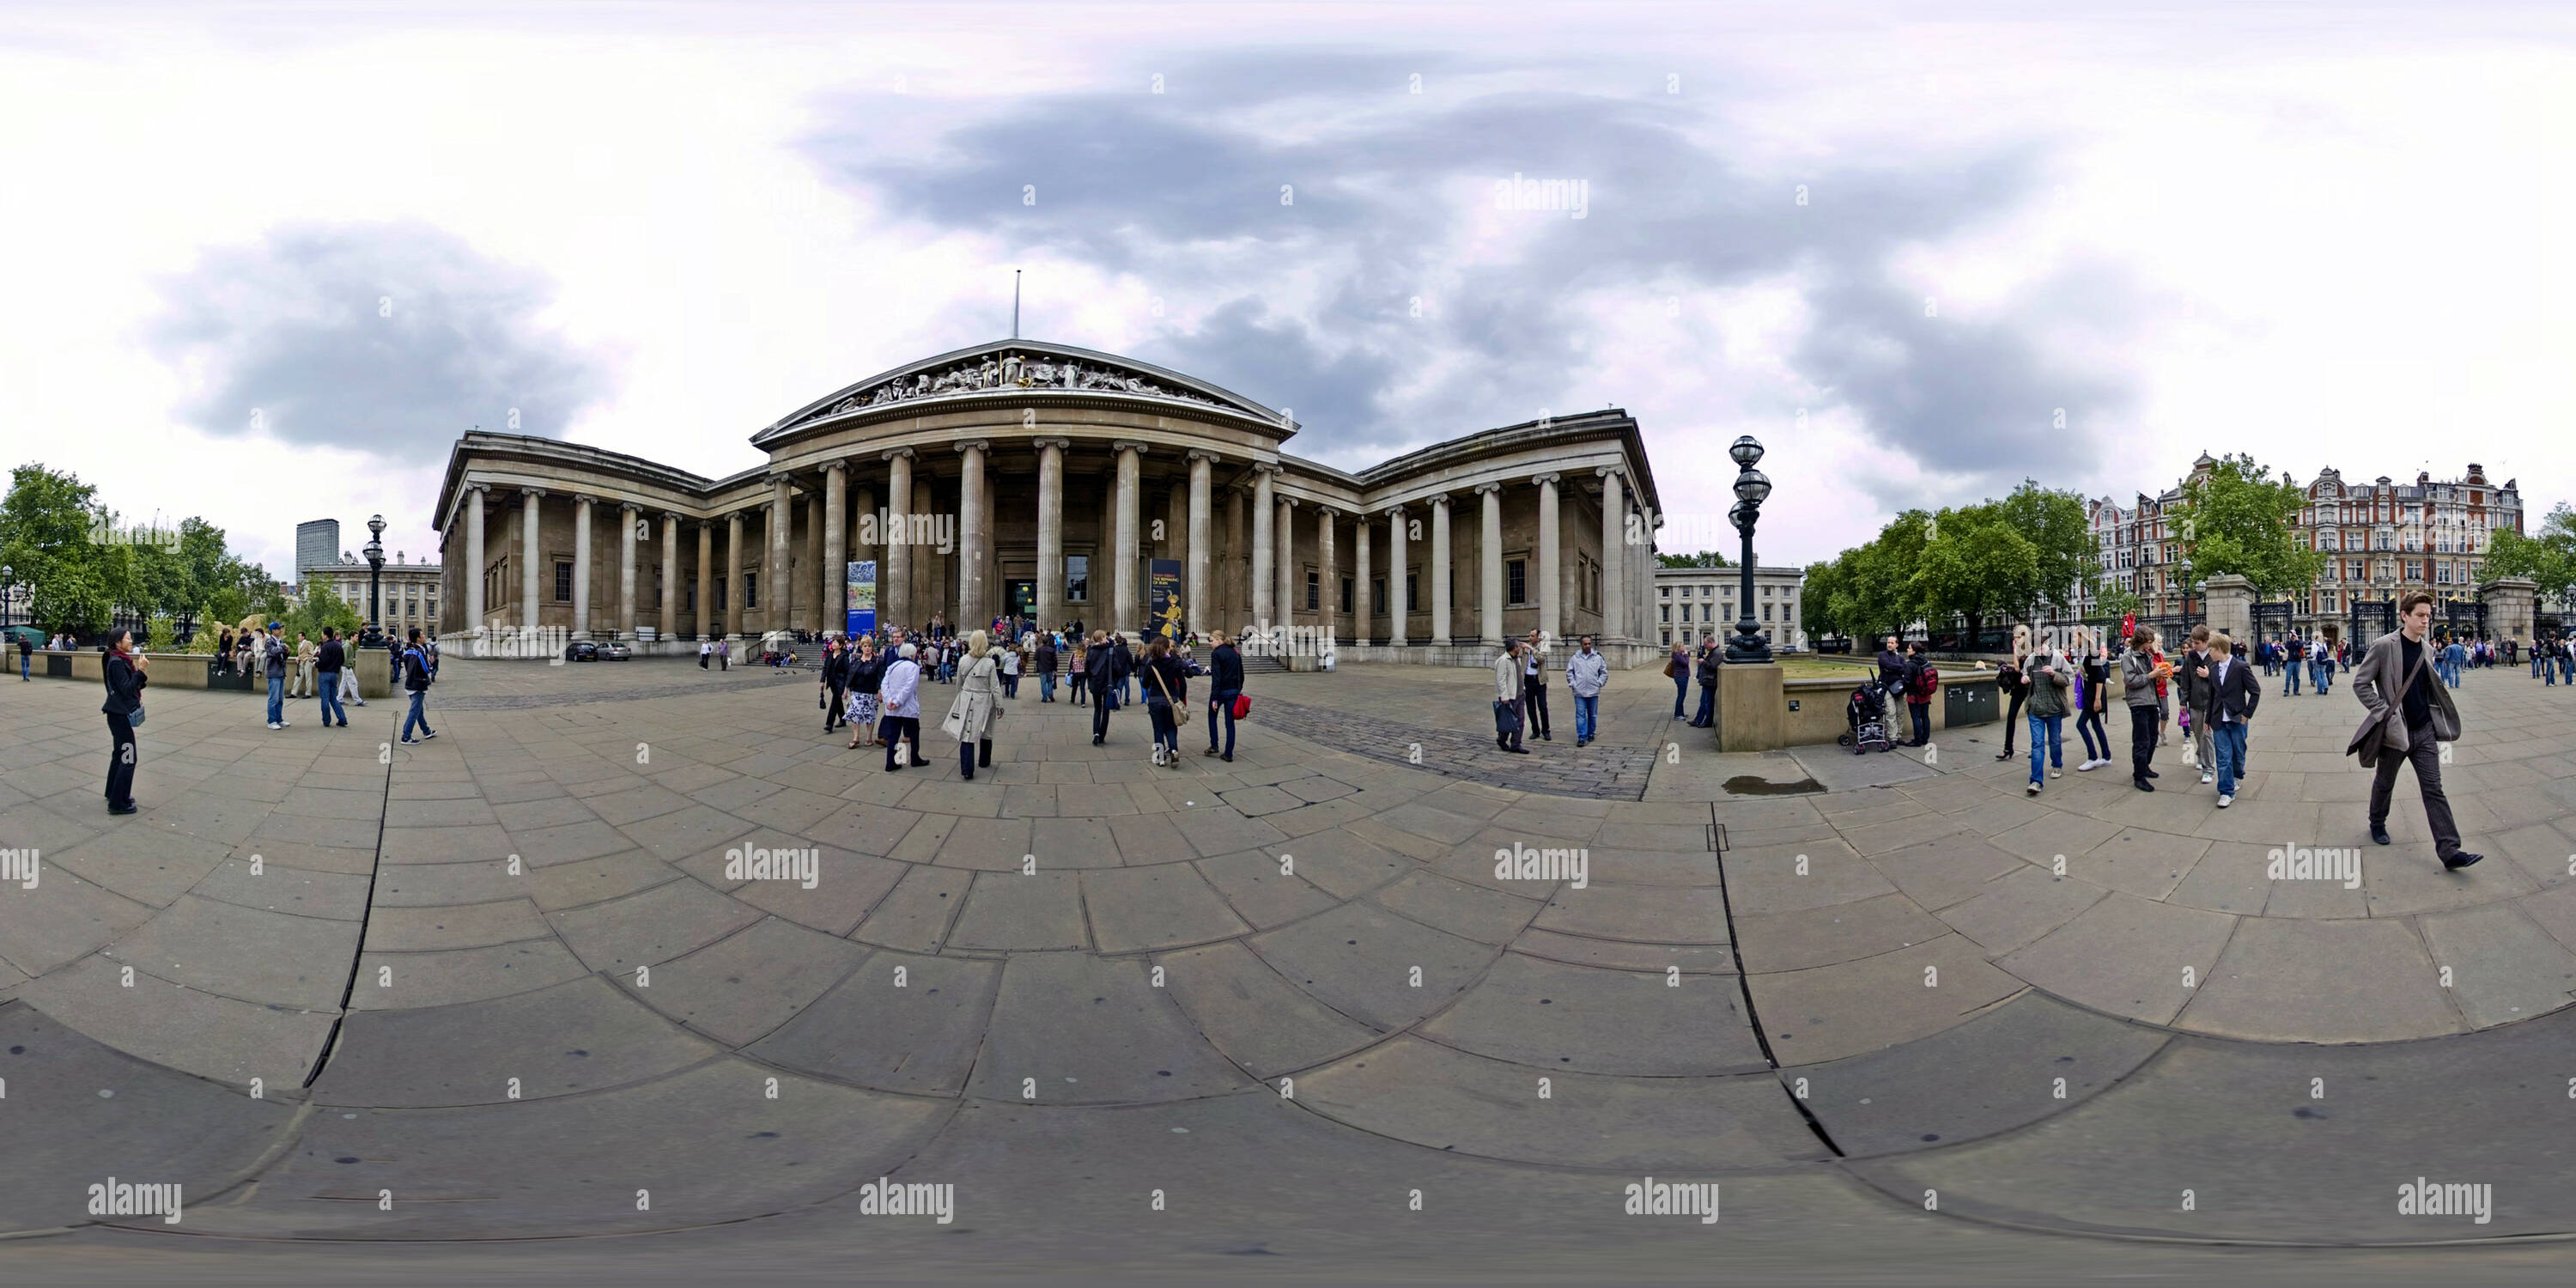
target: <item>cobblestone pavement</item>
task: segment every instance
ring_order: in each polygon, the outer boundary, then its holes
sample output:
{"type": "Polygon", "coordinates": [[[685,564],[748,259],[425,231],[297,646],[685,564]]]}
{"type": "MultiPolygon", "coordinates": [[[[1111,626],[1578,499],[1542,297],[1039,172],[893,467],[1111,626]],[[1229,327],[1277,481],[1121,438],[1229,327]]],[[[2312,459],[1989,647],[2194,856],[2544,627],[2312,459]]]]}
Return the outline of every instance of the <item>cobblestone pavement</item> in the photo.
{"type": "MultiPolygon", "coordinates": [[[[2570,704],[2513,676],[2471,676],[2452,795],[2490,860],[2458,878],[2427,872],[2420,811],[2402,785],[2396,849],[2366,853],[2361,886],[2247,881],[2237,846],[2345,844],[2355,775],[2324,747],[2358,710],[2345,697],[2272,699],[2257,730],[2254,779],[2229,812],[2188,790],[2144,795],[2071,771],[2034,801],[1968,730],[1938,756],[1721,756],[1672,720],[1660,676],[1614,678],[1605,745],[1653,764],[1644,800],[1507,789],[1250,721],[1231,765],[1201,756],[1205,723],[1186,729],[1179,768],[1151,766],[1138,707],[1092,748],[1088,707],[1010,702],[990,769],[962,782],[952,744],[904,773],[822,731],[809,680],[700,681],[692,663],[572,667],[452,660],[431,705],[437,741],[392,745],[394,703],[373,704],[349,731],[265,730],[244,694],[156,695],[133,819],[104,816],[95,691],[60,682],[0,687],[0,848],[39,850],[39,881],[0,886],[0,1071],[18,1127],[0,1184],[0,1232],[78,1226],[65,1248],[123,1252],[159,1221],[85,1213],[90,1179],[184,1179],[193,1204],[177,1233],[303,1240],[458,1240],[661,1231],[676,1265],[749,1246],[708,1228],[745,1220],[819,1266],[847,1249],[866,1183],[954,1183],[957,1224],[887,1220],[868,1250],[910,1265],[1244,1266],[1259,1251],[1304,1274],[1388,1269],[1437,1252],[1440,1272],[1703,1274],[1710,1236],[1693,1221],[1624,1217],[1621,1187],[1647,1176],[1724,1182],[1726,1237],[1756,1265],[1835,1239],[1901,1280],[1925,1258],[2027,1253],[2015,1229],[2332,1244],[2576,1232],[2576,1198],[2533,1118],[2561,1104],[2576,1031],[2565,988],[2570,704]],[[2491,1226],[2398,1217],[2386,1187],[2421,1174],[2493,1180],[2491,1226]],[[1705,786],[1745,775],[1821,782],[1823,795],[1750,800],[1705,786]],[[1733,848],[1708,848],[1712,800],[1733,848]]],[[[1360,668],[1253,679],[1256,711],[1346,713],[1427,741],[1479,727],[1482,675],[1360,668]]],[[[1581,771],[1563,701],[1558,734],[1511,767],[1557,783],[1581,771]]]]}

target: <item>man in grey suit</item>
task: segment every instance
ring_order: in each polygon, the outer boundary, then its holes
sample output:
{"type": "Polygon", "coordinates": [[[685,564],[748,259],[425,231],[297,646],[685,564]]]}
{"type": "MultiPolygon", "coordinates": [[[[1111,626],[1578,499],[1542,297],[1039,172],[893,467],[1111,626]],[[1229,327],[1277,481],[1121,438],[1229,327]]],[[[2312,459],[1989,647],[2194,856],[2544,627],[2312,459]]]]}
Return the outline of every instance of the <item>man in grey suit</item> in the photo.
{"type": "Polygon", "coordinates": [[[2421,591],[2407,593],[2400,601],[2400,629],[2374,641],[2351,677],[2351,690],[2370,712],[2346,749],[2375,771],[2367,814],[2373,841],[2390,845],[2386,822],[2399,764],[2412,763],[2438,856],[2446,869],[2456,871],[2481,861],[2482,855],[2461,850],[2458,832],[2441,783],[2439,743],[2456,741],[2462,725],[2451,696],[2433,664],[2434,646],[2427,639],[2432,613],[2432,596],[2421,591]]]}

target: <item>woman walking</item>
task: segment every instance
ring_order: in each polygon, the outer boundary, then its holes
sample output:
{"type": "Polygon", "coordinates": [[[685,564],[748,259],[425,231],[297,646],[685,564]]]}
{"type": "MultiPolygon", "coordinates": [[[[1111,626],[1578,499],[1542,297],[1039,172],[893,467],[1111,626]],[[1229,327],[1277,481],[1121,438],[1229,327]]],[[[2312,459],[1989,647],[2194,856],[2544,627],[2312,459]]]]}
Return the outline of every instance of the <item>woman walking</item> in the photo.
{"type": "Polygon", "coordinates": [[[906,766],[921,767],[931,763],[920,754],[920,692],[922,673],[915,645],[907,644],[901,647],[895,661],[887,667],[881,682],[881,695],[884,707],[883,738],[886,748],[886,771],[893,772],[906,766]],[[898,761],[898,752],[903,753],[905,759],[898,761]],[[903,745],[906,738],[910,740],[908,749],[903,745]]]}
{"type": "Polygon", "coordinates": [[[878,745],[881,741],[877,726],[879,694],[884,665],[872,638],[863,636],[858,642],[855,655],[848,663],[847,721],[853,735],[848,749],[878,745]]]}
{"type": "Polygon", "coordinates": [[[2093,643],[2093,653],[2083,660],[2079,695],[2077,728],[2086,750],[2085,761],[2078,766],[2079,773],[2112,764],[2112,747],[2103,718],[2107,708],[2110,667],[2107,641],[2096,638],[2093,643]]]}
{"type": "Polygon", "coordinates": [[[962,780],[973,781],[977,767],[991,767],[991,728],[1000,715],[1003,687],[998,678],[1002,673],[999,656],[991,649],[987,632],[981,629],[969,633],[961,660],[959,688],[942,728],[958,737],[962,780]]]}
{"type": "Polygon", "coordinates": [[[1016,641],[1003,650],[999,666],[1002,693],[1006,697],[1016,699],[1023,658],[1022,648],[1016,641]]]}
{"type": "Polygon", "coordinates": [[[1211,633],[1213,644],[1209,657],[1211,695],[1208,718],[1209,744],[1205,755],[1219,755],[1226,762],[1232,762],[1235,739],[1234,703],[1244,686],[1244,674],[1239,651],[1223,631],[1211,633]],[[1223,751],[1219,752],[1217,730],[1220,715],[1224,723],[1223,751]]]}
{"type": "Polygon", "coordinates": [[[1179,768],[1177,718],[1187,699],[1188,668],[1167,637],[1157,635],[1150,640],[1140,670],[1143,675],[1141,688],[1155,737],[1154,764],[1179,768]]]}
{"type": "Polygon", "coordinates": [[[2150,766],[2162,722],[2157,691],[2172,669],[2156,651],[2158,636],[2152,627],[2139,627],[2131,636],[2129,652],[2122,659],[2122,677],[2132,725],[2133,786],[2139,791],[2156,791],[2150,780],[2160,776],[2150,766]]]}
{"type": "Polygon", "coordinates": [[[112,739],[112,755],[105,788],[106,804],[111,815],[130,815],[139,811],[131,793],[139,756],[133,725],[142,719],[141,693],[148,683],[148,659],[133,650],[129,631],[118,627],[110,632],[103,674],[107,696],[102,708],[112,739]]]}
{"type": "Polygon", "coordinates": [[[1055,695],[1057,660],[1057,646],[1053,633],[1041,633],[1037,638],[1034,657],[1040,692],[1040,703],[1055,703],[1055,695]]]}

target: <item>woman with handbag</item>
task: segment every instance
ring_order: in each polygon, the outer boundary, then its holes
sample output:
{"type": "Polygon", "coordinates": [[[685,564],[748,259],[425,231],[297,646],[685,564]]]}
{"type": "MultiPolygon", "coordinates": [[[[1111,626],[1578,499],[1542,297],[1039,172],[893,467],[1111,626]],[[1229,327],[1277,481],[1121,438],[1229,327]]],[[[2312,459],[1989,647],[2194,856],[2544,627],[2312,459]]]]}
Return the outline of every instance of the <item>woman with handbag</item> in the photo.
{"type": "Polygon", "coordinates": [[[1672,719],[1684,719],[1684,706],[1693,672],[1686,632],[1683,639],[1673,645],[1663,674],[1676,684],[1676,699],[1672,719]]]}
{"type": "Polygon", "coordinates": [[[1187,665],[1180,658],[1167,637],[1156,635],[1150,641],[1139,669],[1146,677],[1141,689],[1155,738],[1154,764],[1175,768],[1179,766],[1177,716],[1187,698],[1187,665]]]}
{"type": "Polygon", "coordinates": [[[1223,631],[1211,632],[1213,644],[1209,657],[1211,694],[1208,718],[1209,744],[1204,754],[1221,757],[1226,762],[1232,762],[1235,738],[1235,707],[1244,685],[1244,673],[1239,651],[1223,631]],[[1224,738],[1222,754],[1218,748],[1217,731],[1220,714],[1224,721],[1224,738]]]}
{"type": "Polygon", "coordinates": [[[133,727],[144,722],[141,692],[148,683],[148,660],[132,649],[130,631],[119,627],[110,632],[103,673],[107,696],[102,708],[112,737],[112,757],[105,788],[106,802],[111,815],[129,815],[139,812],[131,791],[138,761],[138,746],[133,727]]]}
{"type": "Polygon", "coordinates": [[[884,664],[878,656],[873,637],[861,636],[846,665],[848,682],[845,721],[854,733],[848,749],[877,745],[881,741],[877,727],[878,695],[884,664]]]}
{"type": "Polygon", "coordinates": [[[959,672],[959,691],[942,725],[944,733],[958,738],[962,780],[973,781],[977,767],[991,767],[991,728],[1001,713],[1002,690],[998,681],[999,663],[985,631],[977,629],[968,636],[959,672]]]}

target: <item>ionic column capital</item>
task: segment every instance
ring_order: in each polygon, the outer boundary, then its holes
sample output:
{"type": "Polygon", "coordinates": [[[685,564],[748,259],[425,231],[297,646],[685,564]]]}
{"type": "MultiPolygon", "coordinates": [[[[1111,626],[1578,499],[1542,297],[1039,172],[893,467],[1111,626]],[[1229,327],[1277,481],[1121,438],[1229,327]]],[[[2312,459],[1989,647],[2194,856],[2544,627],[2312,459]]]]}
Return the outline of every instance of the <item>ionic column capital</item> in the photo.
{"type": "Polygon", "coordinates": [[[1441,509],[1449,509],[1454,499],[1446,492],[1432,495],[1427,499],[1428,503],[1441,509]]]}
{"type": "Polygon", "coordinates": [[[1598,466],[1594,472],[1599,477],[1606,479],[1623,477],[1626,472],[1624,466],[1614,466],[1598,466]]]}
{"type": "Polygon", "coordinates": [[[960,453],[974,452],[983,453],[990,452],[990,440],[980,439],[957,441],[953,448],[960,453]]]}
{"type": "Polygon", "coordinates": [[[917,455],[913,447],[899,447],[885,450],[881,454],[881,459],[890,462],[899,458],[909,461],[917,455]]]}
{"type": "Polygon", "coordinates": [[[1250,464],[1250,468],[1254,473],[1273,475],[1284,473],[1284,467],[1276,462],[1255,461],[1250,464]]]}
{"type": "Polygon", "coordinates": [[[468,482],[460,486],[460,495],[469,494],[488,495],[492,489],[490,485],[482,482],[468,482]]]}
{"type": "Polygon", "coordinates": [[[516,489],[521,496],[529,498],[541,498],[546,494],[545,489],[539,487],[523,485],[516,489]]]}
{"type": "Polygon", "coordinates": [[[1212,450],[1200,448],[1192,448],[1186,454],[1186,459],[1193,464],[1203,461],[1211,463],[1221,463],[1223,459],[1220,454],[1212,450]]]}
{"type": "Polygon", "coordinates": [[[1321,518],[1328,520],[1338,516],[1339,510],[1332,505],[1319,503],[1315,508],[1315,513],[1321,518]]]}
{"type": "Polygon", "coordinates": [[[1533,476],[1530,482],[1534,485],[1547,486],[1557,484],[1561,479],[1561,474],[1557,472],[1547,472],[1533,476]]]}
{"type": "Polygon", "coordinates": [[[1058,436],[1042,436],[1030,440],[1031,444],[1038,449],[1053,448],[1060,452],[1069,450],[1072,442],[1068,437],[1058,436]]]}
{"type": "Polygon", "coordinates": [[[823,468],[826,475],[845,474],[849,467],[847,461],[837,460],[826,462],[823,468]]]}
{"type": "Polygon", "coordinates": [[[1138,440],[1115,440],[1112,445],[1115,452],[1134,452],[1141,456],[1150,450],[1151,444],[1138,440]]]}
{"type": "Polygon", "coordinates": [[[1400,502],[1383,507],[1382,513],[1390,519],[1400,521],[1406,516],[1406,506],[1400,502]]]}
{"type": "Polygon", "coordinates": [[[588,494],[576,493],[570,498],[578,505],[586,507],[596,504],[597,498],[588,494]]]}
{"type": "Polygon", "coordinates": [[[1489,482],[1476,485],[1473,490],[1479,496],[1491,495],[1498,496],[1503,489],[1501,484],[1489,482]]]}
{"type": "Polygon", "coordinates": [[[623,501],[619,507],[622,513],[626,515],[633,515],[640,514],[644,508],[641,504],[633,501],[623,501]]]}

